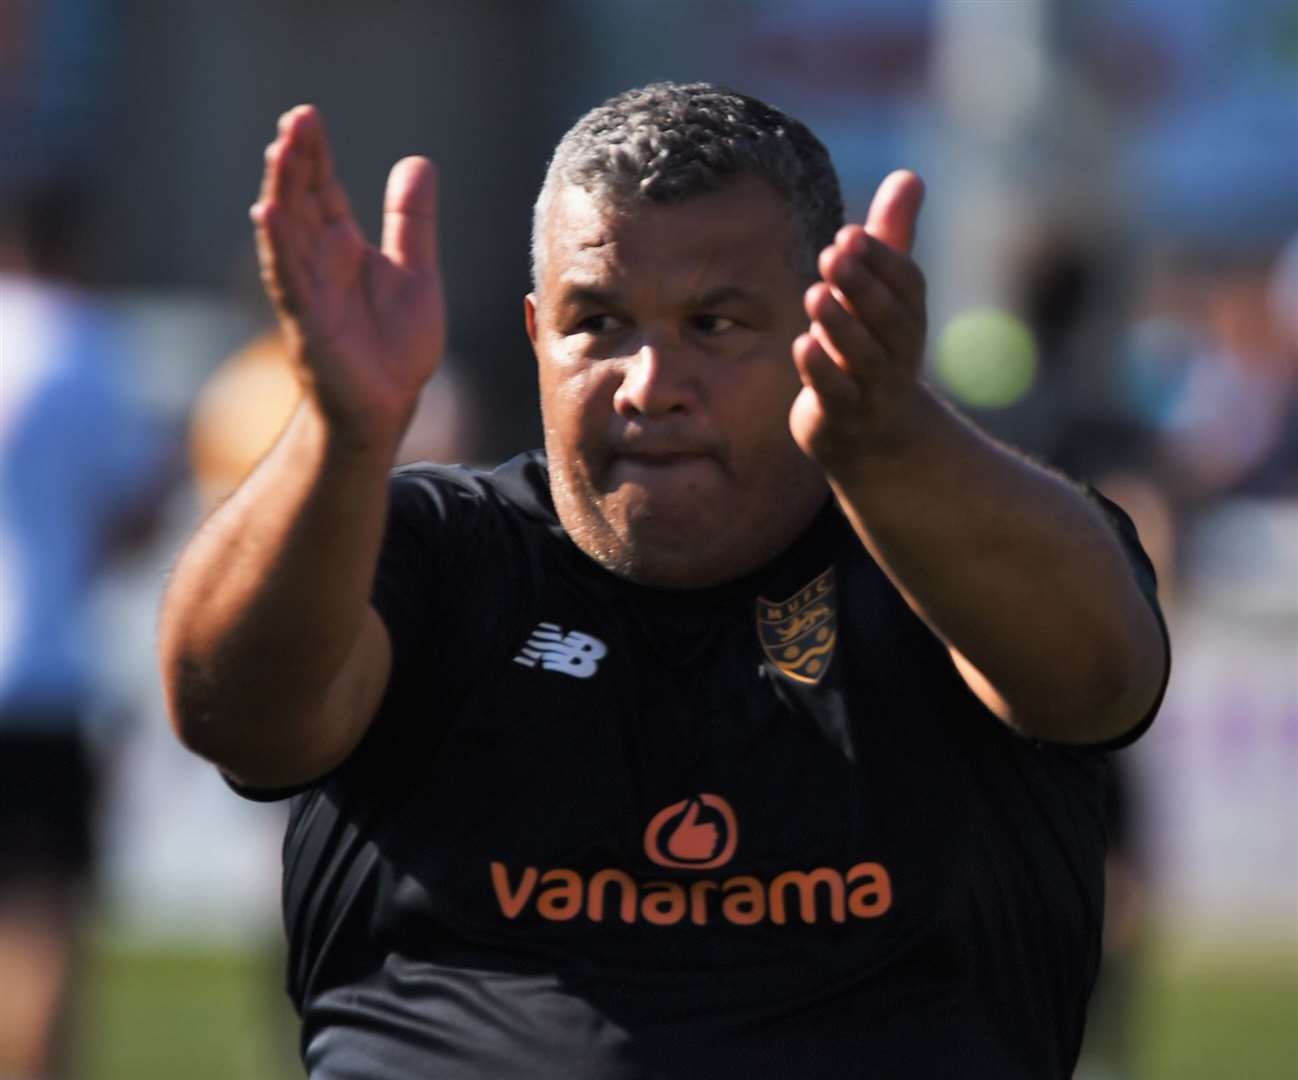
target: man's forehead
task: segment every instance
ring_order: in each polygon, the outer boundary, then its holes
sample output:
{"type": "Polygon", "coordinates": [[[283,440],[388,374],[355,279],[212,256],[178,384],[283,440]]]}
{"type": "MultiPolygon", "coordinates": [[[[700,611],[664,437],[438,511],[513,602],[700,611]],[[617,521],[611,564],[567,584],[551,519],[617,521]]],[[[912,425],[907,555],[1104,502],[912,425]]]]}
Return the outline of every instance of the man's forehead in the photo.
{"type": "Polygon", "coordinates": [[[572,185],[560,189],[551,208],[544,237],[551,254],[579,253],[602,248],[614,242],[617,225],[627,219],[629,212],[608,198],[572,185]]]}
{"type": "Polygon", "coordinates": [[[552,283],[587,283],[596,277],[640,271],[705,272],[708,267],[728,277],[743,277],[759,263],[774,259],[792,264],[794,233],[790,209],[775,190],[758,177],[742,177],[723,188],[667,203],[623,198],[570,185],[558,190],[551,205],[543,234],[546,275],[552,283]]]}

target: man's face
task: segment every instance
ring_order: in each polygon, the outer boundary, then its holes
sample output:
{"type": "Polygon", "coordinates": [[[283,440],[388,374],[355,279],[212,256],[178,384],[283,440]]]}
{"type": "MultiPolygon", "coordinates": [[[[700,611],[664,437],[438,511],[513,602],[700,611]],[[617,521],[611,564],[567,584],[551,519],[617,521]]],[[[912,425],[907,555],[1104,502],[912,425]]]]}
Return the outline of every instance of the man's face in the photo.
{"type": "Polygon", "coordinates": [[[771,187],[747,176],[720,190],[666,206],[644,204],[621,210],[573,186],[556,192],[542,235],[543,257],[538,292],[526,298],[527,326],[538,362],[545,440],[556,510],[567,532],[583,551],[610,570],[639,582],[670,588],[693,588],[729,580],[761,565],[787,546],[812,518],[828,493],[821,470],[796,447],[788,428],[788,411],[801,385],[790,354],[792,340],[808,326],[801,299],[806,284],[792,268],[794,233],[789,211],[771,187]]]}

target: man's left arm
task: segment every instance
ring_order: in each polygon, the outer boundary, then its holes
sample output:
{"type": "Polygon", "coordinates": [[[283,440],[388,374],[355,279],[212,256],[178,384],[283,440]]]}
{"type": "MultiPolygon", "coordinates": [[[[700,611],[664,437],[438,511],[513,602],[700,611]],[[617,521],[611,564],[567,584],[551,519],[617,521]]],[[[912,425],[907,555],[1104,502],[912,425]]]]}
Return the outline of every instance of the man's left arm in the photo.
{"type": "Polygon", "coordinates": [[[1167,657],[1163,632],[1111,522],[1096,502],[1070,481],[1025,459],[981,432],[940,401],[918,377],[925,336],[924,281],[909,253],[923,188],[917,176],[895,172],[880,187],[865,227],[847,225],[820,258],[822,280],[805,295],[811,329],[794,343],[794,359],[805,385],[790,414],[791,432],[805,451],[823,466],[840,504],[861,540],[914,610],[945,642],[972,691],[1007,724],[1032,737],[1078,745],[1121,738],[1149,714],[1164,682],[1167,657]]]}

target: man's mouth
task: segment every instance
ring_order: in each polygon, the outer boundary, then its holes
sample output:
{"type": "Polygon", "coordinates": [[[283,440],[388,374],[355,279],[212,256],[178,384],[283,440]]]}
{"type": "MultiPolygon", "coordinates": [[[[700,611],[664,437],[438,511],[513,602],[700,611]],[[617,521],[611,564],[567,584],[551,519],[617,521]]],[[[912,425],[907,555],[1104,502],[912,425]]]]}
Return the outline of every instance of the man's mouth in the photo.
{"type": "Polygon", "coordinates": [[[636,487],[646,486],[656,488],[664,484],[674,490],[683,485],[691,487],[705,480],[705,474],[717,465],[717,458],[705,452],[680,450],[626,451],[619,450],[610,455],[607,476],[610,489],[628,483],[636,487]]]}
{"type": "Polygon", "coordinates": [[[612,456],[615,461],[620,460],[651,467],[663,467],[687,463],[704,459],[709,456],[701,452],[685,451],[663,451],[657,452],[632,451],[628,452],[617,452],[612,456]]]}

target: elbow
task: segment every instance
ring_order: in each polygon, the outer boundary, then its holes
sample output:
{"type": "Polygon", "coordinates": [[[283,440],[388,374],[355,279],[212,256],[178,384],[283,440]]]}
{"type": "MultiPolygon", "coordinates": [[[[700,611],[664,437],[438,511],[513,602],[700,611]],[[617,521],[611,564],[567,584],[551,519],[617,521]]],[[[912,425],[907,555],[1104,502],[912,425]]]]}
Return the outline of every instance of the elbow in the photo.
{"type": "Polygon", "coordinates": [[[193,753],[207,757],[204,747],[211,730],[211,705],[214,681],[201,661],[192,641],[192,621],[179,616],[172,601],[174,582],[160,610],[158,630],[157,657],[168,723],[180,743],[193,753]],[[189,635],[182,628],[191,627],[189,635]]]}
{"type": "Polygon", "coordinates": [[[1140,621],[1140,629],[1123,647],[1121,660],[1114,661],[1117,676],[1106,687],[1109,700],[1100,702],[1096,711],[1096,724],[1102,731],[1099,741],[1119,740],[1136,732],[1151,720],[1161,701],[1169,674],[1170,652],[1165,630],[1148,605],[1142,605],[1144,616],[1140,621]]]}
{"type": "Polygon", "coordinates": [[[349,752],[363,728],[348,728],[335,722],[324,698],[305,701],[267,692],[274,680],[253,672],[242,678],[216,678],[209,667],[190,657],[164,664],[164,682],[169,724],[183,747],[214,765],[229,778],[245,787],[270,790],[294,787],[314,780],[330,770],[349,752]]]}
{"type": "Polygon", "coordinates": [[[191,658],[167,656],[164,651],[162,666],[164,695],[169,724],[178,740],[188,751],[212,761],[219,761],[219,739],[220,729],[214,704],[212,680],[207,676],[203,666],[191,658]]]}
{"type": "Polygon", "coordinates": [[[229,768],[231,756],[238,753],[240,719],[248,716],[244,704],[231,699],[231,691],[240,685],[235,680],[220,678],[211,659],[164,632],[159,651],[160,667],[168,722],[176,738],[185,749],[225,770],[229,768]]]}
{"type": "Polygon", "coordinates": [[[167,709],[170,726],[178,740],[185,749],[213,765],[229,778],[248,787],[271,789],[290,785],[299,778],[295,775],[286,777],[274,767],[288,755],[275,741],[277,735],[282,742],[283,733],[244,704],[220,700],[211,693],[209,683],[198,672],[186,671],[185,677],[174,680],[167,688],[167,709]]]}
{"type": "Polygon", "coordinates": [[[1165,687],[1169,660],[1165,632],[1151,608],[1142,599],[1137,608],[1123,623],[1121,630],[1099,638],[1087,664],[1079,670],[1074,694],[1063,696],[1071,705],[1050,719],[1048,739],[1079,745],[1110,743],[1132,736],[1152,717],[1165,687]]]}

